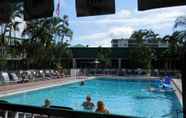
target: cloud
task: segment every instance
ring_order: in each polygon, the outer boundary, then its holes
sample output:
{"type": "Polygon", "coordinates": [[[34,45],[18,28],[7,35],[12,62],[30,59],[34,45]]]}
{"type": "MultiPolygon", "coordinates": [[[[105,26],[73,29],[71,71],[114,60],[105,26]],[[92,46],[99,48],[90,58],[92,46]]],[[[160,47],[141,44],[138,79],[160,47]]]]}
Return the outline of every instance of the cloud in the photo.
{"type": "Polygon", "coordinates": [[[111,45],[111,41],[112,39],[123,38],[127,38],[131,35],[134,30],[132,27],[128,27],[122,26],[124,27],[113,27],[106,31],[107,32],[93,33],[95,34],[81,36],[79,39],[88,45],[89,43],[89,46],[94,47],[102,46],[105,47],[110,47],[111,45]]]}
{"type": "Polygon", "coordinates": [[[186,15],[185,10],[186,12],[186,7],[170,7],[172,8],[157,9],[148,11],[140,12],[136,11],[132,11],[125,9],[121,10],[117,13],[114,15],[110,15],[103,17],[92,17],[84,19],[84,18],[81,19],[77,21],[73,21],[72,23],[87,23],[104,24],[113,23],[111,24],[118,23],[128,23],[132,25],[134,23],[135,25],[139,25],[139,23],[143,23],[141,25],[145,24],[149,24],[156,23],[165,22],[170,21],[168,22],[175,20],[175,18],[179,16],[186,15]],[[93,21],[95,22],[92,22],[93,21]]]}
{"type": "Polygon", "coordinates": [[[127,26],[124,26],[120,27],[115,27],[110,29],[109,33],[111,34],[112,38],[127,38],[134,32],[134,28],[128,26],[126,27],[127,26]]]}
{"type": "Polygon", "coordinates": [[[114,38],[127,38],[131,35],[134,30],[145,29],[150,29],[156,32],[156,33],[160,33],[160,35],[164,35],[172,32],[174,23],[177,17],[181,16],[186,15],[185,10],[186,12],[186,7],[184,6],[182,7],[174,7],[158,9],[147,11],[142,12],[134,11],[126,9],[122,9],[114,15],[103,16],[83,18],[73,21],[71,21],[72,25],[74,22],[76,25],[83,26],[83,28],[91,31],[94,33],[88,33],[88,35],[87,36],[87,32],[89,32],[84,30],[85,32],[79,36],[80,42],[86,40],[87,40],[86,43],[91,45],[94,46],[100,46],[98,45],[107,46],[111,46],[110,41],[114,38]],[[96,31],[91,29],[96,29],[97,33],[96,31]]]}

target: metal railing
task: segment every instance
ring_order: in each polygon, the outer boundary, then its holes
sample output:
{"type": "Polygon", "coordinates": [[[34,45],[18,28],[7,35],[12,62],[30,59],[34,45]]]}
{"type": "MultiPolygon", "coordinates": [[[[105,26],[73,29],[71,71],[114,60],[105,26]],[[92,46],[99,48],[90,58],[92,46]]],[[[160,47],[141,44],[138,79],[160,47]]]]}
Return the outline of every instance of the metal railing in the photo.
{"type": "Polygon", "coordinates": [[[161,70],[155,69],[151,70],[137,69],[103,69],[97,68],[99,69],[79,69],[79,71],[77,71],[81,74],[82,72],[84,75],[91,76],[108,75],[119,76],[123,76],[138,75],[146,75],[150,74],[152,76],[165,76],[165,74],[169,73],[170,75],[175,77],[177,78],[181,78],[180,75],[181,77],[180,73],[181,75],[180,71],[176,70],[161,70]]]}
{"type": "Polygon", "coordinates": [[[90,112],[85,112],[70,110],[72,109],[62,107],[46,108],[32,106],[20,105],[5,103],[0,103],[0,117],[5,118],[138,118],[136,117],[124,116],[116,115],[106,114],[102,114],[90,112]]]}

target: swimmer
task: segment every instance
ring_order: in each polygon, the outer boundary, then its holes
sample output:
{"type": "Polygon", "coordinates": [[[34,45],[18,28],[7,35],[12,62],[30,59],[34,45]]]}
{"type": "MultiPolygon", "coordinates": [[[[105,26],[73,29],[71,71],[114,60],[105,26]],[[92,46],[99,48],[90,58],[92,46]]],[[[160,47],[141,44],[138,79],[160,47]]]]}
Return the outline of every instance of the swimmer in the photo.
{"type": "Polygon", "coordinates": [[[95,105],[93,104],[95,103],[91,102],[91,97],[89,96],[87,96],[86,99],[85,103],[84,101],[82,105],[84,108],[84,109],[91,110],[93,109],[95,105]]]}
{"type": "Polygon", "coordinates": [[[97,104],[97,108],[95,112],[102,113],[110,114],[108,113],[110,112],[106,109],[104,104],[103,101],[98,101],[97,104]]]}
{"type": "Polygon", "coordinates": [[[82,81],[80,82],[80,86],[82,86],[86,83],[83,81],[82,81]]]}
{"type": "Polygon", "coordinates": [[[46,108],[50,108],[51,104],[51,102],[47,99],[46,99],[43,106],[42,107],[46,108]]]}

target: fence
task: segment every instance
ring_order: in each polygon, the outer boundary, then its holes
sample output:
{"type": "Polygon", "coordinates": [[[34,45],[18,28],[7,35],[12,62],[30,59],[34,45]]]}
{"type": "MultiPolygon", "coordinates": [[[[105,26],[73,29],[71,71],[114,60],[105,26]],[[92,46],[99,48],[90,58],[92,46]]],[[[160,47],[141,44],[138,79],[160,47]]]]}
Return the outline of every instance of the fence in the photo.
{"type": "Polygon", "coordinates": [[[170,74],[170,75],[175,77],[176,78],[181,78],[181,76],[180,71],[176,70],[160,70],[156,69],[152,70],[136,69],[73,69],[70,71],[68,72],[71,72],[71,75],[76,75],[77,76],[81,75],[92,76],[106,75],[117,76],[129,76],[138,75],[142,75],[146,76],[144,75],[159,76],[165,76],[166,74],[170,74]],[[73,74],[72,73],[73,71],[73,74]]]}

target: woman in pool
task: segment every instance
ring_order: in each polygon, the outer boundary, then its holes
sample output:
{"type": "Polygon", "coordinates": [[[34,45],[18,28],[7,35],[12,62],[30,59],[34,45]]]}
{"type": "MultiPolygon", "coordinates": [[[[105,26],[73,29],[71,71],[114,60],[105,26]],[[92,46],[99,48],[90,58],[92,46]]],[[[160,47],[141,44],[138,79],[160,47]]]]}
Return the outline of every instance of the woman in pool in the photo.
{"type": "Polygon", "coordinates": [[[93,109],[95,105],[93,104],[95,103],[91,102],[91,97],[89,96],[87,96],[86,99],[85,103],[84,101],[82,105],[84,108],[84,109],[91,110],[93,109]]]}
{"type": "Polygon", "coordinates": [[[104,104],[103,101],[98,101],[97,103],[97,107],[96,112],[109,114],[109,111],[106,109],[104,104]]]}
{"type": "Polygon", "coordinates": [[[42,107],[46,108],[50,108],[51,104],[51,102],[47,99],[46,99],[43,106],[42,107]]]}

